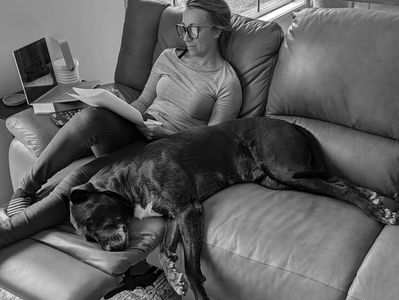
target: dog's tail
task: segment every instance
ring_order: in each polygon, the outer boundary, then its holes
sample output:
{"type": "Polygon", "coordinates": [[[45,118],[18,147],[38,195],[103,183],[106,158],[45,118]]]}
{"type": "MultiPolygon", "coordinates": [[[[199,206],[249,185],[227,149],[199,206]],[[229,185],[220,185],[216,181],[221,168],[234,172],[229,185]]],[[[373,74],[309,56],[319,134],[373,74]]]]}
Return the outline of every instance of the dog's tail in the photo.
{"type": "Polygon", "coordinates": [[[294,179],[298,179],[315,178],[320,178],[325,180],[329,178],[330,176],[330,174],[325,170],[308,170],[306,171],[300,172],[296,172],[293,176],[294,179]]]}

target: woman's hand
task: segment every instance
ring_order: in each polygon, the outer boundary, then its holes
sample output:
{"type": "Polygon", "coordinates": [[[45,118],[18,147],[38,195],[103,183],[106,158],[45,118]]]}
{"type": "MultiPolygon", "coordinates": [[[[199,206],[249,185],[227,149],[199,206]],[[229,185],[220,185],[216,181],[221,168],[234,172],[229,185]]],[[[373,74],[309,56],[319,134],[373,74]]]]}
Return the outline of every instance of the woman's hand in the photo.
{"type": "Polygon", "coordinates": [[[147,140],[154,140],[174,133],[174,132],[165,128],[158,124],[146,124],[142,125],[137,125],[138,130],[142,133],[147,140]]]}

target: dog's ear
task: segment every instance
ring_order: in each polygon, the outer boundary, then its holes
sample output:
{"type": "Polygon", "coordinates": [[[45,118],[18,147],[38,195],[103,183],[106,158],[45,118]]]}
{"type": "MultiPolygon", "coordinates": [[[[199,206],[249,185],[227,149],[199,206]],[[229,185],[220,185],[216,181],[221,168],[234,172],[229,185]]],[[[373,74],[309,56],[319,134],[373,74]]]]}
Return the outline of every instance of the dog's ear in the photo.
{"type": "Polygon", "coordinates": [[[82,202],[86,200],[88,195],[89,194],[95,192],[95,188],[93,186],[90,182],[83,184],[72,188],[70,192],[70,196],[69,198],[71,203],[73,204],[77,204],[82,202]]]}

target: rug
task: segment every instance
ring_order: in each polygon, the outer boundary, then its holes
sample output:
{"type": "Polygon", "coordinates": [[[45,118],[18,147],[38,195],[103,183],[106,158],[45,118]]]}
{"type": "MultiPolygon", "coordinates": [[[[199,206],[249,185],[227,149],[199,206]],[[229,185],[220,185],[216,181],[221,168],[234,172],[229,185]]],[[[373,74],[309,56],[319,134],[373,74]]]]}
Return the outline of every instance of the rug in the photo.
{"type": "MultiPolygon", "coordinates": [[[[106,300],[180,300],[183,298],[176,294],[169,284],[163,271],[154,282],[146,287],[142,287],[138,286],[133,291],[127,290],[123,290],[116,294],[112,297],[106,300]]],[[[20,298],[0,288],[0,300],[24,300],[20,298]]],[[[104,298],[100,299],[104,300],[104,298]]]]}
{"type": "Polygon", "coordinates": [[[120,292],[112,297],[106,300],[180,300],[183,298],[176,294],[169,284],[163,271],[156,280],[151,284],[145,287],[136,287],[133,291],[125,290],[120,292]]]}

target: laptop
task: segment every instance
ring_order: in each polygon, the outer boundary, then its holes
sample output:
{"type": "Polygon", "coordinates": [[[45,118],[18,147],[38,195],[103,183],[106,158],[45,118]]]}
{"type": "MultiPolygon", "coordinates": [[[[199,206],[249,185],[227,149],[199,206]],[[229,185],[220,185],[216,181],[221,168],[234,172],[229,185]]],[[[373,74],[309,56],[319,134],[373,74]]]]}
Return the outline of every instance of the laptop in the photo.
{"type": "Polygon", "coordinates": [[[19,76],[22,85],[26,100],[29,105],[40,103],[69,102],[76,101],[76,98],[71,97],[68,93],[73,93],[73,87],[84,88],[93,88],[99,84],[99,81],[95,81],[79,82],[71,84],[59,84],[57,82],[45,37],[38,40],[19,49],[13,51],[13,55],[19,76]]]}

